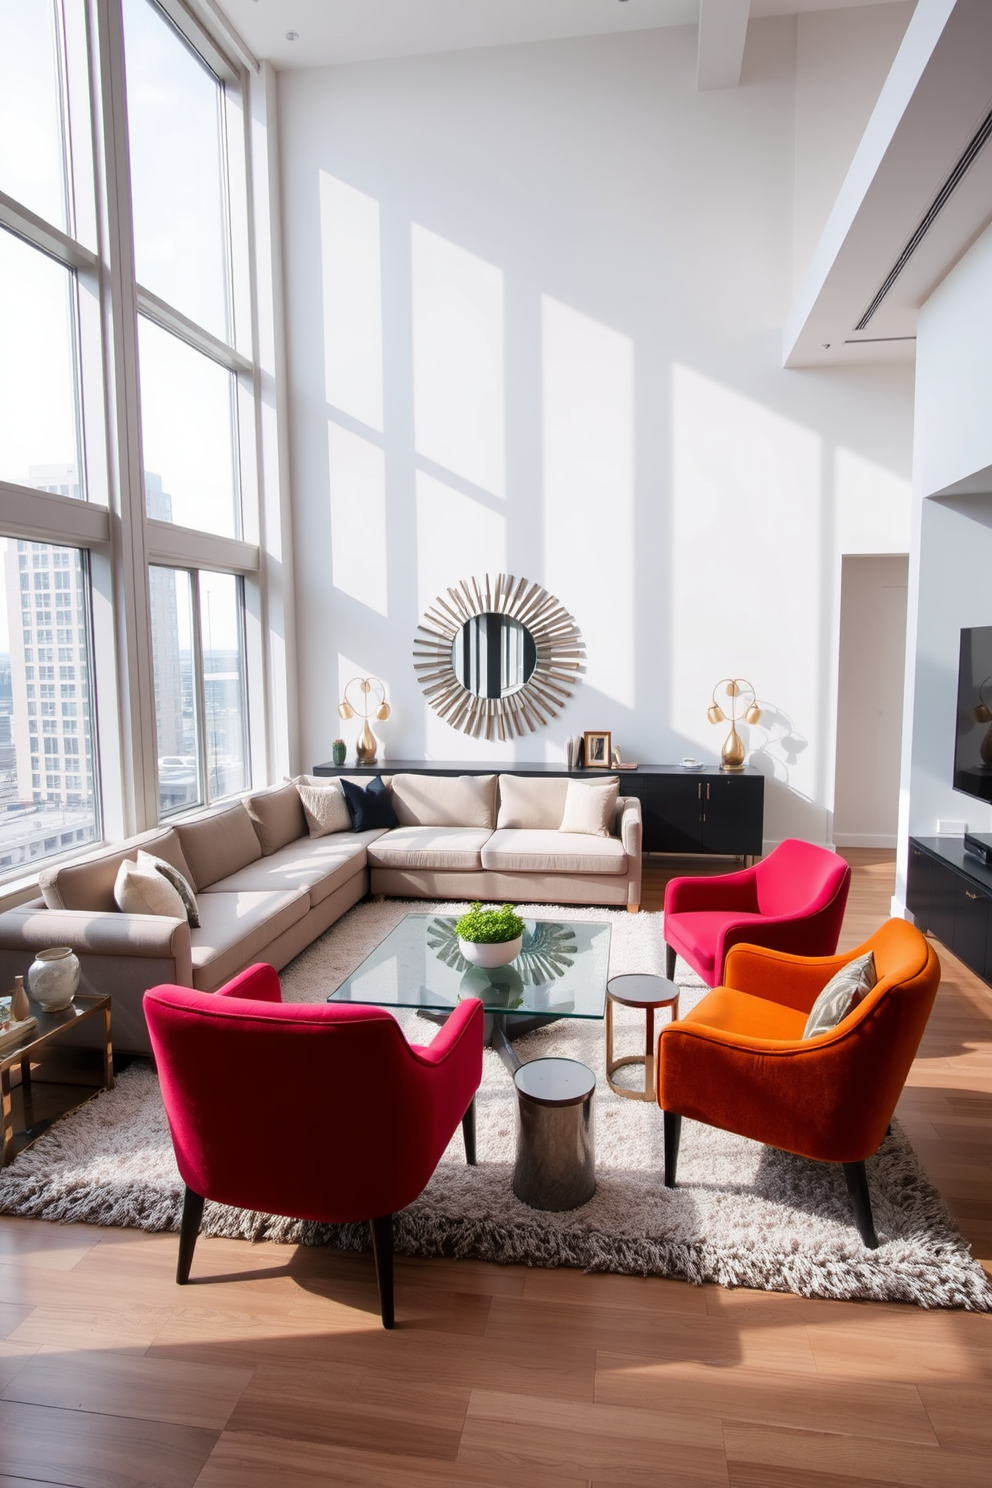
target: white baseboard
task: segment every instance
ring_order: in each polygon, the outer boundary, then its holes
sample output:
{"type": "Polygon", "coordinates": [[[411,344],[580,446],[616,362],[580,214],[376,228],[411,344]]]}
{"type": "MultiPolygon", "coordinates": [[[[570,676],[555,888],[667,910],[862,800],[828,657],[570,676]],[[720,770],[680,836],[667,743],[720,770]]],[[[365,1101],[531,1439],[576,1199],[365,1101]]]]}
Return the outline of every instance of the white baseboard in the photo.
{"type": "Polygon", "coordinates": [[[835,845],[839,847],[878,848],[894,849],[897,845],[897,834],[863,834],[839,832],[835,831],[834,836],[835,845]]]}

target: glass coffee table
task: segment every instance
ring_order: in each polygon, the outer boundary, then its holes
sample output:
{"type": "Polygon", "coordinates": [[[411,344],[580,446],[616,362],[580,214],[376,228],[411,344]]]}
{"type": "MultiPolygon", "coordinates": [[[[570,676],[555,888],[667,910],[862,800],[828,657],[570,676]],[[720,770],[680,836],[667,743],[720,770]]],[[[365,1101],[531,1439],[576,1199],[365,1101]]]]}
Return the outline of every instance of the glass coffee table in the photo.
{"type": "Polygon", "coordinates": [[[482,1000],[486,1014],[486,1039],[498,1052],[512,1074],[521,1065],[511,1043],[518,1036],[559,1018],[603,1019],[610,950],[609,922],[526,919],[521,952],[508,966],[487,970],[471,965],[462,957],[454,930],[457,917],[409,913],[329,998],[328,1002],[365,1004],[417,1010],[441,1023],[461,1001],[472,996],[482,1000]]]}

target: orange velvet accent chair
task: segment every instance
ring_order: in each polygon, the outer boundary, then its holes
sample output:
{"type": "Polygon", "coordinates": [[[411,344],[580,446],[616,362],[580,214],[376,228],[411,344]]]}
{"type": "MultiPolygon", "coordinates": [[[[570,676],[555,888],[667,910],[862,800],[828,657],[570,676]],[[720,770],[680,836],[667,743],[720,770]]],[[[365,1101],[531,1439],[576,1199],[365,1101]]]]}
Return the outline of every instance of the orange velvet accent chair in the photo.
{"type": "Polygon", "coordinates": [[[863,1161],[881,1145],[924,1031],[941,977],[937,955],[920,931],[901,919],[891,919],[855,950],[840,955],[806,958],[757,946],[735,945],[726,956],[725,984],[714,989],[684,1017],[662,1028],[656,1065],[658,1102],[664,1113],[665,1185],[675,1187],[681,1119],[685,1116],[815,1160],[843,1165],[858,1228],[867,1247],[877,1246],[863,1161]],[[871,950],[874,955],[878,983],[836,1027],[807,1040],[802,1038],[805,1021],[819,992],[843,964],[871,950]]]}

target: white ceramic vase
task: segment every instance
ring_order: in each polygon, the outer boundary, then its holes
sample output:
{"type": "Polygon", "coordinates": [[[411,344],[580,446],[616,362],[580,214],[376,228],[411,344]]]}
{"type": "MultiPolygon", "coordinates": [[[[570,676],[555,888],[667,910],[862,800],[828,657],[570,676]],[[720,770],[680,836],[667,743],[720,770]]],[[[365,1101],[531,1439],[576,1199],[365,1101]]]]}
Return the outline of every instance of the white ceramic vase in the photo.
{"type": "Polygon", "coordinates": [[[522,933],[510,941],[491,943],[476,943],[459,938],[459,945],[462,956],[472,964],[484,968],[502,967],[514,960],[521,950],[523,937],[522,933]]]}
{"type": "Polygon", "coordinates": [[[54,947],[38,951],[28,971],[28,983],[31,996],[46,1011],[55,1011],[67,1008],[71,1005],[80,978],[80,962],[70,947],[54,947]]]}

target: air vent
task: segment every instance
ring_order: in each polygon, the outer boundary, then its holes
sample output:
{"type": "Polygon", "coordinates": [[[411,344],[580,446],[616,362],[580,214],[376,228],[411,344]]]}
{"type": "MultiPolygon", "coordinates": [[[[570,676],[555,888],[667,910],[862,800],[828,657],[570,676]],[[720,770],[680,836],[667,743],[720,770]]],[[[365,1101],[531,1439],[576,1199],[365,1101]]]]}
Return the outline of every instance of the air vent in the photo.
{"type": "Polygon", "coordinates": [[[865,329],[910,259],[921,243],[952,194],[992,134],[992,109],[983,120],[933,200],[926,213],[905,245],[869,306],[855,327],[856,332],[865,329]]]}

